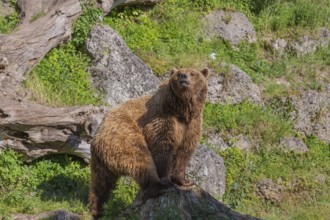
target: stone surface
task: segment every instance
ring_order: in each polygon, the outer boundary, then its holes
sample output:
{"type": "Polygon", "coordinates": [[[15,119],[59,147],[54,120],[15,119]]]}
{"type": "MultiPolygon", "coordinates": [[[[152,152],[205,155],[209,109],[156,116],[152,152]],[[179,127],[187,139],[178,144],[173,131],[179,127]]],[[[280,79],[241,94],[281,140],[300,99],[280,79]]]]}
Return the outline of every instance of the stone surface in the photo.
{"type": "Polygon", "coordinates": [[[210,131],[208,132],[204,132],[205,137],[206,141],[206,144],[217,150],[225,150],[230,147],[225,143],[221,136],[219,132],[214,131],[210,131]]]}
{"type": "Polygon", "coordinates": [[[262,104],[262,100],[260,91],[258,86],[253,83],[250,77],[243,71],[234,65],[230,65],[228,73],[224,74],[212,74],[208,81],[209,88],[208,97],[208,101],[212,103],[229,104],[234,104],[242,102],[246,100],[258,104],[262,104]]]}
{"type": "Polygon", "coordinates": [[[294,125],[294,129],[306,135],[316,135],[320,139],[330,144],[330,84],[328,84],[322,92],[313,91],[313,90],[306,91],[302,91],[301,94],[296,96],[292,98],[294,110],[296,111],[292,113],[293,120],[295,121],[294,125]]]}
{"type": "Polygon", "coordinates": [[[249,138],[241,134],[240,135],[234,138],[234,143],[233,145],[238,148],[244,151],[246,151],[250,150],[253,146],[253,145],[249,138]]]}
{"type": "Polygon", "coordinates": [[[56,211],[51,211],[35,215],[27,214],[15,214],[11,215],[11,218],[14,220],[36,220],[45,219],[64,220],[80,220],[84,219],[80,216],[74,213],[69,212],[65,210],[54,210],[56,211]]]}
{"type": "Polygon", "coordinates": [[[184,189],[179,187],[176,189],[170,189],[163,195],[159,197],[147,200],[146,202],[141,201],[138,196],[131,206],[123,210],[120,216],[116,217],[116,219],[135,219],[148,220],[167,219],[180,220],[203,219],[236,220],[253,220],[257,218],[238,213],[232,210],[214,198],[208,193],[197,187],[193,187],[188,189],[184,189]]]}
{"type": "Polygon", "coordinates": [[[303,141],[296,137],[286,137],[281,143],[281,145],[285,150],[290,151],[297,153],[305,153],[309,151],[309,150],[306,145],[305,145],[303,141]]]}
{"type": "Polygon", "coordinates": [[[207,37],[210,38],[215,37],[222,38],[229,41],[234,45],[238,45],[243,40],[248,42],[253,43],[257,42],[256,32],[255,32],[254,28],[245,15],[239,12],[228,12],[216,10],[205,16],[206,24],[206,28],[205,26],[207,37]]]}
{"type": "Polygon", "coordinates": [[[92,64],[89,69],[92,78],[91,80],[94,87],[100,90],[104,95],[104,100],[111,106],[113,106],[133,98],[148,94],[156,90],[160,84],[160,80],[153,74],[151,69],[132,53],[124,41],[119,35],[118,33],[108,26],[102,26],[100,25],[93,28],[91,31],[90,37],[87,41],[87,49],[93,58],[92,64]]]}
{"type": "Polygon", "coordinates": [[[256,183],[255,188],[257,194],[262,200],[274,203],[278,203],[282,201],[282,187],[273,183],[274,182],[270,179],[265,179],[256,183]]]}
{"type": "Polygon", "coordinates": [[[315,52],[318,47],[325,48],[327,48],[329,44],[330,38],[330,31],[325,27],[321,27],[323,28],[320,28],[316,36],[312,36],[308,34],[305,35],[301,37],[297,40],[292,41],[284,39],[273,39],[265,38],[264,40],[267,46],[268,46],[274,51],[278,52],[280,54],[278,55],[283,55],[287,50],[291,50],[293,52],[298,56],[300,56],[308,54],[315,52]]]}
{"type": "Polygon", "coordinates": [[[204,145],[199,145],[196,150],[193,156],[187,169],[186,173],[189,179],[193,180],[196,184],[204,190],[209,192],[211,194],[216,197],[221,198],[225,192],[225,183],[226,171],[223,158],[218,155],[211,149],[204,145]]]}

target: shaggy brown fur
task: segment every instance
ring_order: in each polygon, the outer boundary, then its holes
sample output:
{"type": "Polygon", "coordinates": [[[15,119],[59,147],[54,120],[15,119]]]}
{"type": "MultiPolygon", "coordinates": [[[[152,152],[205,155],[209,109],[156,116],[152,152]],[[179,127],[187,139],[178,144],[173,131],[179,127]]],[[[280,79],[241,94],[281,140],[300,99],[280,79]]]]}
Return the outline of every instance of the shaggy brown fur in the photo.
{"type": "Polygon", "coordinates": [[[125,175],[133,177],[140,185],[146,196],[156,196],[173,183],[182,186],[189,186],[193,183],[185,179],[185,170],[198,142],[201,131],[203,106],[207,95],[207,78],[210,70],[204,69],[200,72],[193,69],[173,69],[171,79],[162,84],[157,92],[151,96],[147,96],[126,102],[111,110],[104,118],[92,142],[91,149],[91,178],[90,199],[92,216],[97,217],[101,215],[101,207],[108,198],[119,177],[125,175]]]}

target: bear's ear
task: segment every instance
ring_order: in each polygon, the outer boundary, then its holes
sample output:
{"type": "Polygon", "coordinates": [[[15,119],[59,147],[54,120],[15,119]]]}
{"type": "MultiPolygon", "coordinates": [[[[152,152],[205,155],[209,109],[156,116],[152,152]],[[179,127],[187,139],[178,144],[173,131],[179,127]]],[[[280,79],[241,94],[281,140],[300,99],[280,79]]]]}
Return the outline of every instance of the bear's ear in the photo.
{"type": "Polygon", "coordinates": [[[201,71],[201,72],[206,79],[207,79],[210,73],[210,70],[207,68],[203,68],[201,71]]]}
{"type": "Polygon", "coordinates": [[[171,75],[172,75],[178,71],[178,69],[174,68],[171,70],[171,75]]]}

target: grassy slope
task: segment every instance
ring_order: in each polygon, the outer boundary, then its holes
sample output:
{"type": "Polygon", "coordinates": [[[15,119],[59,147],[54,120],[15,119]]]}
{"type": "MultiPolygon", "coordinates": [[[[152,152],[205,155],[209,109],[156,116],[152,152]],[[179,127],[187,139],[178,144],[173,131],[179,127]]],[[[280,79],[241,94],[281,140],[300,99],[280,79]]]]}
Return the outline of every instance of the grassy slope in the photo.
{"type": "MultiPolygon", "coordinates": [[[[191,66],[197,68],[208,66],[220,72],[224,72],[221,61],[237,65],[251,76],[254,81],[264,87],[264,97],[267,102],[265,107],[259,107],[245,102],[236,106],[206,105],[204,129],[217,129],[227,141],[232,134],[243,134],[260,138],[260,147],[258,152],[245,153],[235,148],[218,153],[224,157],[227,169],[227,190],[223,200],[232,207],[242,212],[270,219],[328,219],[330,211],[329,167],[330,146],[310,137],[303,139],[311,151],[306,155],[286,153],[277,147],[281,138],[287,135],[298,135],[292,129],[292,122],[288,115],[292,108],[291,103],[282,100],[281,97],[296,93],[299,88],[322,90],[322,81],[329,83],[324,75],[329,69],[329,48],[319,49],[316,53],[298,58],[291,54],[280,56],[268,50],[261,41],[253,45],[241,44],[236,51],[226,42],[216,39],[205,41],[200,21],[203,15],[215,8],[245,12],[256,28],[259,39],[265,36],[275,36],[293,40],[306,33],[315,34],[318,28],[324,26],[329,27],[330,4],[328,0],[318,0],[316,4],[313,0],[277,1],[260,1],[226,0],[221,2],[214,0],[170,0],[151,8],[123,7],[115,10],[102,21],[110,25],[120,33],[133,51],[152,67],[156,74],[161,75],[173,67],[191,66]],[[254,184],[264,178],[270,178],[284,189],[282,202],[278,204],[263,202],[254,194],[254,184]],[[278,86],[275,82],[278,78],[292,83],[290,87],[278,86]],[[216,53],[216,61],[208,59],[211,53],[216,53]],[[326,176],[325,182],[320,181],[316,176],[326,176]]],[[[87,216],[87,191],[89,176],[88,168],[65,157],[44,159],[27,166],[12,151],[0,154],[0,179],[0,213],[8,214],[14,212],[35,213],[56,208],[65,208],[87,216]]],[[[32,98],[54,106],[100,103],[87,82],[88,57],[80,52],[92,24],[97,23],[100,12],[85,7],[85,12],[75,24],[73,38],[69,44],[53,50],[35,69],[26,83],[28,88],[42,88],[32,93],[32,98]],[[78,91],[78,97],[72,100],[67,98],[72,90],[78,91]],[[49,94],[65,94],[52,98],[49,94]],[[55,69],[56,77],[48,69],[55,69]],[[63,87],[57,85],[69,85],[63,87]]],[[[107,205],[107,217],[113,217],[118,210],[131,202],[138,189],[134,183],[127,187],[123,180],[107,205]]]]}

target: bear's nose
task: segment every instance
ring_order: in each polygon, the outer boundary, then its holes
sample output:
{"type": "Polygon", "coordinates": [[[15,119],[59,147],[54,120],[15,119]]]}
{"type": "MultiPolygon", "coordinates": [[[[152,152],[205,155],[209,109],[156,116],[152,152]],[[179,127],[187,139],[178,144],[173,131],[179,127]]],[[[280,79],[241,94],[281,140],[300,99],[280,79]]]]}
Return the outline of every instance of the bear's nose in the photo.
{"type": "Polygon", "coordinates": [[[179,79],[187,79],[187,75],[183,73],[180,73],[179,75],[179,79]]]}

